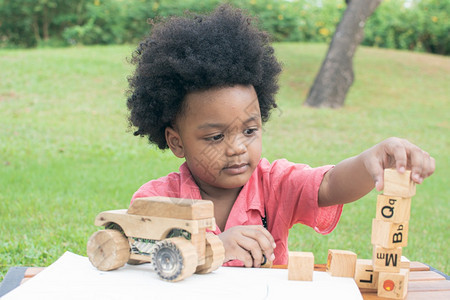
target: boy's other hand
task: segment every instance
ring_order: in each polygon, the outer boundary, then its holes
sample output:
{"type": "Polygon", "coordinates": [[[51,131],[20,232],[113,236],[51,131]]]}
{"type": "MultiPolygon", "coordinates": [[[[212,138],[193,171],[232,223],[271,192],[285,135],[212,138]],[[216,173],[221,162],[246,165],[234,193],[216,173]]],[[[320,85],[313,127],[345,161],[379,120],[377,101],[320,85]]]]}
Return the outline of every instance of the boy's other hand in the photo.
{"type": "Polygon", "coordinates": [[[225,258],[224,262],[237,259],[243,262],[246,267],[260,267],[263,260],[263,254],[270,261],[274,261],[274,249],[276,246],[275,242],[271,234],[261,225],[244,225],[242,226],[236,226],[229,229],[218,235],[222,241],[225,249],[225,258]]]}
{"type": "Polygon", "coordinates": [[[363,154],[365,167],[374,180],[376,189],[380,191],[384,189],[384,169],[389,168],[396,168],[399,173],[404,173],[406,169],[411,169],[411,179],[418,184],[422,183],[424,179],[432,174],[435,169],[435,160],[428,153],[417,146],[404,139],[393,137],[385,140],[364,152],[363,154]]]}

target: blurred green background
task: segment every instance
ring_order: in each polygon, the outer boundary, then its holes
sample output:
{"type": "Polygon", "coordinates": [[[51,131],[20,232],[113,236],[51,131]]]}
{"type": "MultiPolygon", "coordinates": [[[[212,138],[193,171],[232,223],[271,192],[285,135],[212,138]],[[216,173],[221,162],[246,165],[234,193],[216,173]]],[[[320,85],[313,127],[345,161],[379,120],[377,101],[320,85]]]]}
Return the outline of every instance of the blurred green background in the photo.
{"type": "MultiPolygon", "coordinates": [[[[246,10],[260,19],[262,28],[270,33],[275,41],[322,42],[329,42],[346,7],[345,0],[201,0],[185,0],[181,1],[167,0],[82,0],[76,1],[54,0],[0,0],[0,47],[20,47],[53,46],[136,43],[148,32],[150,25],[146,23],[147,19],[181,14],[187,10],[194,12],[205,12],[213,10],[219,3],[228,3],[246,10]]],[[[450,1],[432,0],[384,0],[365,25],[365,38],[362,45],[421,51],[448,55],[450,51],[450,1]]]]}

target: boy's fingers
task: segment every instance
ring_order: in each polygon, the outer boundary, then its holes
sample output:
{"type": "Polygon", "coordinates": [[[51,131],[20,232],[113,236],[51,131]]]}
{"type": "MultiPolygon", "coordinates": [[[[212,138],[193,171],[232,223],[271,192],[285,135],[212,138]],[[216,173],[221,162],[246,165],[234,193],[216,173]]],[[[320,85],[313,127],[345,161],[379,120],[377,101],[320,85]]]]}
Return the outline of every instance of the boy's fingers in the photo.
{"type": "Polygon", "coordinates": [[[256,248],[252,248],[250,251],[251,257],[252,255],[253,263],[253,267],[257,267],[258,268],[260,267],[263,260],[263,254],[261,250],[261,249],[256,248]]]}
{"type": "Polygon", "coordinates": [[[422,151],[423,159],[423,163],[422,170],[421,174],[422,180],[434,173],[435,167],[435,161],[433,157],[431,157],[429,153],[425,151],[422,151]]]}
{"type": "Polygon", "coordinates": [[[256,226],[266,237],[269,241],[272,248],[276,248],[276,244],[274,239],[270,232],[262,226],[260,225],[256,225],[256,226]]]}
{"type": "Polygon", "coordinates": [[[228,249],[228,251],[229,251],[227,260],[234,260],[236,259],[242,261],[245,267],[252,267],[253,265],[253,258],[250,251],[248,250],[250,249],[258,247],[257,242],[251,239],[241,236],[240,238],[235,240],[235,244],[234,242],[228,249]]]}
{"type": "Polygon", "coordinates": [[[270,240],[270,239],[273,240],[273,238],[268,230],[267,230],[261,225],[247,225],[243,226],[247,229],[250,229],[258,231],[262,233],[270,240]]]}
{"type": "Polygon", "coordinates": [[[376,170],[374,174],[372,174],[375,184],[375,187],[377,191],[382,191],[384,188],[384,172],[383,168],[379,165],[377,164],[376,170]]]}
{"type": "Polygon", "coordinates": [[[410,158],[411,160],[411,178],[414,182],[419,184],[422,183],[424,177],[423,170],[426,158],[425,157],[424,151],[418,148],[415,148],[411,150],[410,158]]]}
{"type": "Polygon", "coordinates": [[[398,172],[403,173],[405,172],[407,165],[408,158],[407,156],[406,147],[404,144],[400,143],[396,143],[394,144],[393,144],[390,150],[391,151],[390,155],[394,158],[395,162],[395,165],[398,172]]]}
{"type": "Polygon", "coordinates": [[[397,138],[389,138],[376,146],[374,151],[373,147],[368,151],[369,155],[365,157],[365,165],[366,169],[370,174],[375,182],[375,186],[378,191],[382,191],[384,188],[384,169],[395,167],[399,173],[404,173],[407,169],[411,169],[411,178],[415,183],[420,183],[434,172],[435,168],[435,160],[425,151],[406,140],[397,138]]]}
{"type": "Polygon", "coordinates": [[[427,167],[426,170],[425,177],[429,177],[430,176],[434,173],[435,169],[435,160],[434,158],[430,156],[428,160],[427,158],[427,164],[426,162],[427,167]]]}
{"type": "MultiPolygon", "coordinates": [[[[259,225],[255,225],[253,226],[248,226],[247,230],[243,231],[243,235],[252,239],[256,240],[259,245],[259,247],[262,251],[268,260],[273,260],[273,251],[276,246],[276,245],[272,236],[266,229],[259,225]]],[[[257,259],[256,257],[253,258],[257,259]]]]}
{"type": "Polygon", "coordinates": [[[241,253],[238,253],[237,259],[241,260],[244,264],[245,267],[250,268],[253,266],[253,259],[251,253],[246,250],[242,248],[241,247],[241,251],[238,251],[241,253]]]}
{"type": "Polygon", "coordinates": [[[249,255],[242,255],[246,258],[246,262],[243,263],[247,267],[253,267],[251,266],[259,267],[261,263],[263,256],[261,248],[259,242],[252,238],[249,238],[244,235],[242,238],[237,241],[238,245],[249,255]]]}

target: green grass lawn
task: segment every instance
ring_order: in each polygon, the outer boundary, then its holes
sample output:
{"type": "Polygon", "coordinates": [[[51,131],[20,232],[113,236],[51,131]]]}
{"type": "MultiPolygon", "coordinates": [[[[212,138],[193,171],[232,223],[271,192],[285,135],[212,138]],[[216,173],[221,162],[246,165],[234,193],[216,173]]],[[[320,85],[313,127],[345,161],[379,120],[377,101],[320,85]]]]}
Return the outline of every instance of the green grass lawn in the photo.
{"type": "MultiPolygon", "coordinates": [[[[128,126],[125,93],[131,68],[126,59],[132,51],[131,46],[112,46],[57,49],[19,50],[0,50],[0,281],[11,266],[48,266],[67,250],[86,256],[86,240],[97,229],[93,224],[94,217],[100,211],[127,207],[132,194],[142,183],[177,170],[181,162],[169,152],[161,152],[142,139],[133,136],[128,126]]],[[[318,110],[301,106],[326,52],[326,46],[314,44],[277,44],[277,55],[284,65],[278,102],[280,107],[265,126],[263,155],[270,160],[283,158],[316,166],[338,163],[342,159],[355,155],[389,136],[405,137],[428,151],[436,158],[437,167],[434,175],[418,187],[412,205],[408,245],[402,253],[411,260],[418,260],[449,273],[449,255],[450,221],[449,196],[450,58],[442,56],[359,47],[354,62],[356,80],[349,93],[344,108],[337,110],[318,110]]],[[[297,225],[291,230],[289,249],[315,252],[316,263],[324,263],[329,248],[354,250],[360,258],[370,258],[372,249],[370,241],[372,220],[375,216],[376,194],[375,190],[359,201],[346,205],[339,225],[332,234],[323,236],[304,226],[297,225]]]]}

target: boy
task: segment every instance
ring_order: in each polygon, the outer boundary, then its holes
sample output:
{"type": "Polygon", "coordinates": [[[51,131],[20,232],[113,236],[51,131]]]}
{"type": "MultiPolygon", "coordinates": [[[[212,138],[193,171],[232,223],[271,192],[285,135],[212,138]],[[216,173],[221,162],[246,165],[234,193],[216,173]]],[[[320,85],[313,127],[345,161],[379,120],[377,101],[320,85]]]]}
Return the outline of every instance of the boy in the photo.
{"type": "Polygon", "coordinates": [[[240,11],[226,5],[218,7],[211,15],[191,17],[173,17],[155,25],[151,34],[134,54],[133,61],[137,66],[135,74],[130,79],[130,93],[127,104],[130,111],[130,123],[138,128],[134,135],[146,136],[161,149],[169,148],[175,156],[186,159],[179,171],[146,183],[131,198],[158,196],[213,200],[217,228],[215,232],[224,244],[226,265],[259,267],[264,256],[276,264],[286,264],[288,256],[287,241],[289,229],[297,222],[313,227],[318,233],[327,234],[334,229],[340,217],[343,204],[359,199],[375,187],[379,190],[383,190],[383,169],[393,167],[402,173],[407,168],[412,170],[412,179],[418,184],[434,172],[434,159],[418,147],[403,139],[390,138],[354,157],[347,159],[336,165],[313,168],[281,159],[271,163],[261,158],[262,124],[268,120],[272,108],[276,107],[274,96],[278,89],[277,78],[281,68],[275,57],[267,35],[254,27],[251,19],[240,11]]]}

